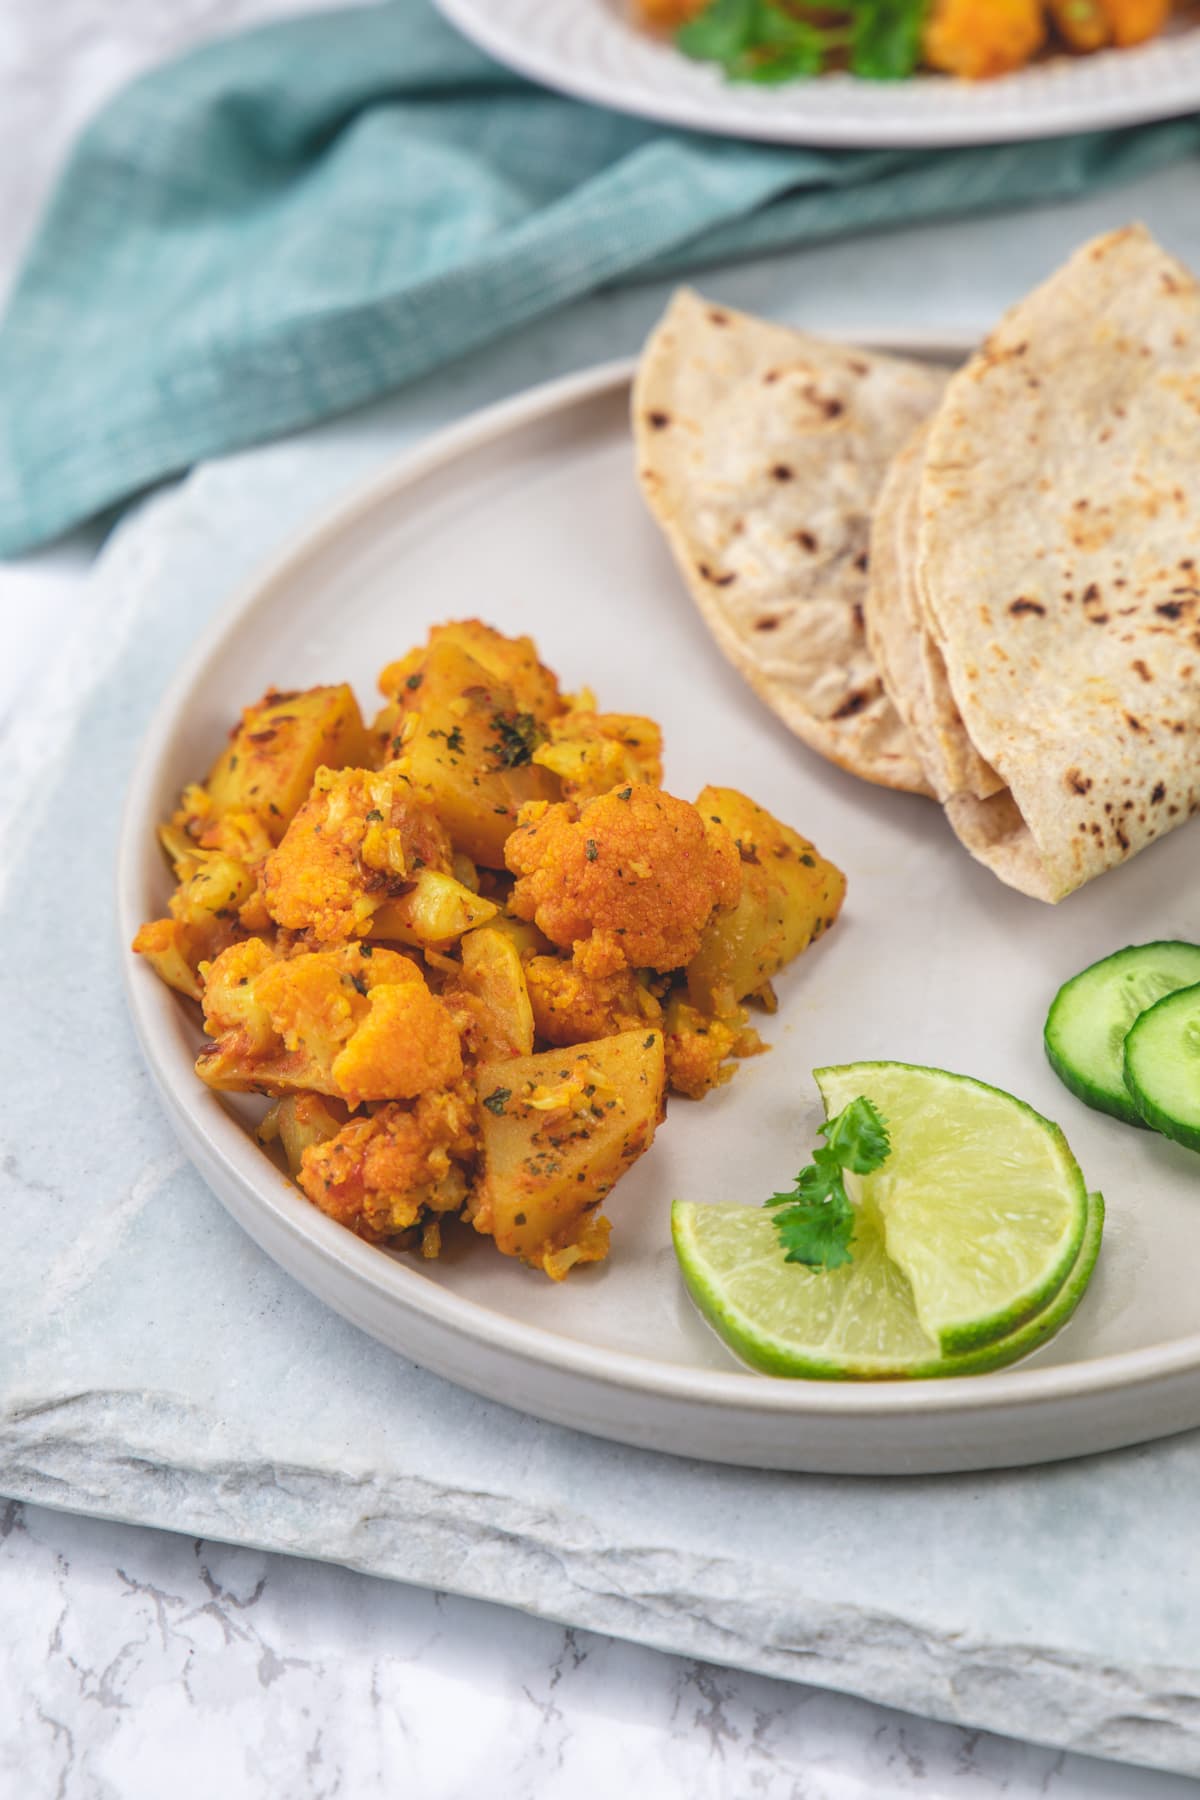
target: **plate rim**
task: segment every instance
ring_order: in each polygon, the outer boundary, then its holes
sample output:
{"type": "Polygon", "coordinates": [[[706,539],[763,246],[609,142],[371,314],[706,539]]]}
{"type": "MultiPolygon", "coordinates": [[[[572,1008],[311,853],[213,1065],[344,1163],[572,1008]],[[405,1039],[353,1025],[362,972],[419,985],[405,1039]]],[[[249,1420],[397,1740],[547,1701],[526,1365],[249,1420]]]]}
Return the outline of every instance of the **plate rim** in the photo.
{"type": "MultiPolygon", "coordinates": [[[[497,23],[481,0],[433,0],[444,19],[485,54],[530,81],[574,99],[631,116],[707,135],[802,147],[919,149],[1021,142],[1098,130],[1120,129],[1184,116],[1200,103],[1200,76],[1192,93],[1178,95],[1165,105],[1153,88],[1113,91],[1103,98],[1027,116],[1000,109],[981,109],[977,121],[933,113],[918,126],[910,119],[853,117],[848,120],[822,114],[805,116],[802,105],[794,112],[758,112],[740,100],[745,88],[734,88],[727,107],[702,103],[699,97],[666,88],[653,92],[596,74],[497,23]]],[[[1129,55],[1160,42],[1157,37],[1146,44],[1100,53],[1129,55]]],[[[803,99],[800,85],[781,90],[803,99]]],[[[875,91],[883,83],[856,83],[875,91]]],[[[1064,53],[1063,62],[1084,66],[1064,53]]],[[[719,98],[727,91],[724,84],[714,91],[719,98]]],[[[995,93],[995,84],[976,84],[995,93]]],[[[1015,71],[1010,79],[1017,80],[1025,71],[1015,71]]],[[[945,76],[956,88],[964,84],[945,76]]]]}
{"type": "MultiPolygon", "coordinates": [[[[546,1373],[558,1370],[612,1391],[750,1416],[896,1422],[1072,1403],[1200,1372],[1200,1333],[1075,1362],[924,1381],[829,1382],[773,1378],[748,1369],[702,1369],[599,1346],[512,1318],[435,1282],[359,1238],[311,1205],[250,1138],[216,1095],[196,1082],[189,1059],[180,1075],[173,1046],[182,1016],[178,999],[128,947],[144,913],[139,892],[163,753],[186,704],[230,639],[307,562],[406,490],[462,457],[540,421],[631,385],[637,359],[621,357],[554,379],[475,412],[407,449],[352,487],[311,524],[293,532],[215,611],[162,691],[137,751],[121,811],[116,854],[116,921],[123,987],[141,1053],[160,1097],[188,1153],[219,1202],[280,1267],[280,1259],[242,1215],[256,1213],[377,1299],[546,1373]],[[235,1207],[207,1171],[218,1166],[240,1193],[235,1207]]],[[[961,356],[977,339],[973,332],[879,327],[855,333],[855,346],[902,354],[961,356]]]]}

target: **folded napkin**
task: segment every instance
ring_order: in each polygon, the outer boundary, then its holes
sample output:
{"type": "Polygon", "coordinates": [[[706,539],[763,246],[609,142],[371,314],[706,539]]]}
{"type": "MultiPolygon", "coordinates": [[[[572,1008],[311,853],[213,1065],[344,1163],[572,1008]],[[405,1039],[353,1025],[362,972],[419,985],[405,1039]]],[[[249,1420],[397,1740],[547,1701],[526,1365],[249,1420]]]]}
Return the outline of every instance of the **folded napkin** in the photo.
{"type": "Polygon", "coordinates": [[[85,130],[60,180],[0,327],[0,554],[26,550],[191,462],[310,424],[361,403],[603,284],[850,232],[969,210],[1059,198],[1141,174],[1200,148],[1200,117],[1124,132],[951,152],[842,152],[757,145],[665,130],[543,92],[492,64],[442,22],[426,0],[393,3],[299,18],[209,45],[132,83],[85,130]]]}

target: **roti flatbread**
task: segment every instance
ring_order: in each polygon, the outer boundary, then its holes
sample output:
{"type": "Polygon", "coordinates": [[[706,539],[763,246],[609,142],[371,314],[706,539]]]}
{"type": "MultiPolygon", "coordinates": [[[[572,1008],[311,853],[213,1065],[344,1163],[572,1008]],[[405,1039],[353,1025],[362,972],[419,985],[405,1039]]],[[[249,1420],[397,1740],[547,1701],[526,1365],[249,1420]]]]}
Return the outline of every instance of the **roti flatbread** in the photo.
{"type": "Polygon", "coordinates": [[[1010,790],[988,800],[952,796],[946,814],[969,850],[1012,886],[1055,902],[1185,821],[1200,805],[1200,286],[1187,270],[1137,226],[1088,244],[1045,284],[1012,310],[974,358],[953,377],[929,433],[921,474],[918,579],[953,697],[970,741],[1010,790]]]}
{"type": "Polygon", "coordinates": [[[930,632],[917,578],[920,515],[918,505],[920,479],[929,425],[923,423],[892,461],[874,509],[871,533],[872,545],[866,614],[867,640],[887,692],[910,733],[930,785],[941,801],[964,792],[982,800],[1002,790],[1005,784],[983,760],[969,740],[951,692],[942,655],[930,632]]]}
{"type": "Polygon", "coordinates": [[[908,730],[888,698],[867,645],[864,626],[871,512],[889,460],[940,399],[946,375],[924,365],[839,346],[720,307],[687,290],[678,292],[644,352],[632,397],[639,477],[649,508],[663,529],[693,598],[722,651],[797,736],[829,760],[875,783],[922,793],[932,792],[908,730]]]}

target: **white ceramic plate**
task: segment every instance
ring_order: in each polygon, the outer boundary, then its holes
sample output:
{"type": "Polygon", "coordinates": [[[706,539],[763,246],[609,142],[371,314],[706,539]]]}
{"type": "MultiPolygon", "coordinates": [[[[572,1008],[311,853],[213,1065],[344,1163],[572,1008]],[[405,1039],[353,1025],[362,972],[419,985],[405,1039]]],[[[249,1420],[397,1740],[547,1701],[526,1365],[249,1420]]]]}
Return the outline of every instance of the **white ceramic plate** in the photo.
{"type": "Polygon", "coordinates": [[[1200,28],[1183,25],[1144,46],[1077,58],[1060,56],[986,83],[964,83],[937,76],[918,76],[901,83],[871,83],[843,74],[768,89],[726,82],[716,67],[693,62],[633,25],[627,0],[436,0],[444,15],[491,56],[539,83],[600,105],[694,130],[786,143],[871,147],[916,147],[1031,139],[1172,117],[1200,105],[1200,28]]]}
{"type": "Polygon", "coordinates": [[[849,903],[833,932],[780,980],[781,1009],[765,1026],[773,1048],[701,1105],[676,1100],[655,1145],[614,1192],[612,1257],[556,1286],[473,1240],[436,1265],[367,1246],[312,1208],[255,1144],[246,1127],[259,1102],[217,1098],[192,1075],[199,1022],[135,957],[125,956],[132,1013],[151,1069],[187,1150],[231,1212],[274,1259],[339,1312],[413,1360],[483,1394],[559,1422],[640,1445],[749,1465],[870,1473],[959,1469],[1063,1458],[1200,1424],[1200,1352],[1192,1271],[1200,1235],[1200,1163],[1186,1151],[1087,1111],[1060,1088],[1043,1059],[1039,1034],[1050,995],[1079,966],[1129,941],[1195,935],[1193,825],[1053,910],[1009,891],[965,856],[932,803],[875,789],[817,760],[784,731],[711,647],[636,491],[627,418],[629,369],[621,365],[559,383],[478,416],[374,482],[231,604],[208,632],[160,705],[131,785],[120,848],[119,905],[125,944],[141,919],[162,914],[170,884],[153,833],[184,781],[206,768],[239,707],[265,688],[350,678],[369,711],[375,673],[442,619],[479,614],[505,630],[529,630],[566,685],[592,684],[606,706],[654,714],[665,725],[667,786],[690,796],[708,779],[741,787],[811,836],[849,875],[849,903]],[[816,1065],[880,1056],[971,1073],[1019,1094],[1064,1124],[1090,1184],[1105,1190],[1110,1220],[1097,1274],[1076,1318],[1056,1341],[1020,1367],[971,1380],[862,1386],[778,1381],[741,1370],[689,1305],[673,1261],[668,1217],[671,1198],[762,1200],[805,1161],[820,1114],[809,1072],[816,1065]]]}

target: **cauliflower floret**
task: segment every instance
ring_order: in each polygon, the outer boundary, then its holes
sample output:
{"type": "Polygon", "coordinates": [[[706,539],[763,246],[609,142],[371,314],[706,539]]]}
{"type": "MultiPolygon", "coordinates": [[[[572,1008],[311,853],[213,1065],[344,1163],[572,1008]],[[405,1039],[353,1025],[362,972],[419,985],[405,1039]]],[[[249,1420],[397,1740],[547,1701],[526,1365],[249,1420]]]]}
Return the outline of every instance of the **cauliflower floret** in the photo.
{"type": "Polygon", "coordinates": [[[1042,0],[936,0],[923,32],[923,57],[930,66],[967,79],[980,79],[997,76],[1023,67],[1040,49],[1047,33],[1042,0]]]}
{"type": "Polygon", "coordinates": [[[449,839],[429,806],[396,771],[333,770],[323,767],[317,770],[311,793],[290,824],[277,849],[267,858],[259,878],[262,897],[270,917],[290,930],[308,930],[317,943],[334,944],[369,935],[380,907],[404,893],[424,867],[448,874],[454,865],[449,839]]]}
{"type": "Polygon", "coordinates": [[[305,1194],[321,1210],[370,1241],[379,1241],[423,1226],[422,1247],[426,1255],[436,1255],[440,1246],[439,1216],[460,1210],[467,1195],[470,1168],[477,1151],[478,1133],[473,1092],[464,1084],[424,1094],[411,1106],[390,1102],[366,1117],[352,1119],[335,1137],[304,1150],[298,1180],[305,1194]]]}
{"type": "Polygon", "coordinates": [[[621,970],[609,975],[587,975],[571,962],[552,956],[533,956],[523,966],[537,1036],[553,1046],[569,1046],[610,1036],[648,1024],[657,1025],[661,1018],[661,1006],[652,991],[631,970],[621,970]]]}
{"type": "Polygon", "coordinates": [[[233,946],[203,970],[206,1029],[216,1041],[202,1051],[196,1070],[211,1087],[278,1094],[308,1090],[344,1099],[351,1107],[363,1101],[412,1098],[458,1081],[462,1075],[461,1043],[450,1012],[428,988],[416,964],[397,952],[357,945],[279,959],[260,939],[233,946]]]}
{"type": "Polygon", "coordinates": [[[768,1047],[748,1025],[745,1009],[737,1008],[727,1017],[714,1017],[703,1013],[674,995],[667,1008],[664,1040],[668,1080],[672,1091],[699,1100],[715,1087],[728,1082],[737,1071],[730,1059],[740,1059],[764,1053],[768,1047]]]}
{"type": "Polygon", "coordinates": [[[534,803],[524,807],[505,848],[509,868],[518,877],[509,904],[518,916],[532,920],[555,945],[573,950],[577,966],[588,976],[611,974],[624,968],[673,969],[687,963],[697,951],[704,928],[714,916],[738,903],[742,877],[737,848],[722,826],[706,822],[694,806],[647,784],[631,784],[590,802],[534,803]]]}

